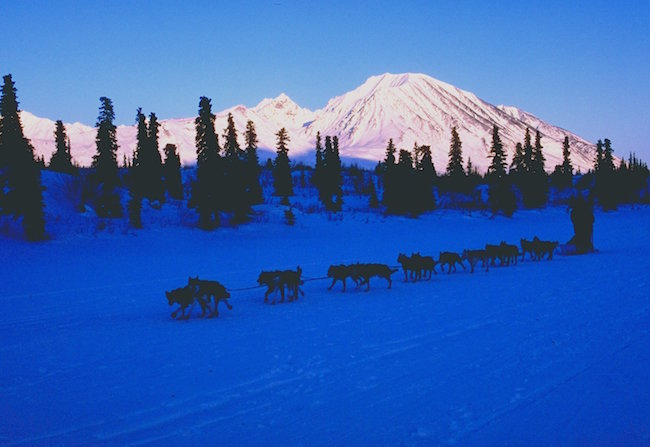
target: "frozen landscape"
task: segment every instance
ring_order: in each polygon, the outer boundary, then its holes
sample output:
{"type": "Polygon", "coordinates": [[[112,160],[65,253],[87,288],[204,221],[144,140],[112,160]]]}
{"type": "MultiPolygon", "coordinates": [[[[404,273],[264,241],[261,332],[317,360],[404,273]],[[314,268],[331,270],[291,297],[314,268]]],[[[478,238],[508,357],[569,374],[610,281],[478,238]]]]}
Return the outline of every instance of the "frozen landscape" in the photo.
{"type": "Polygon", "coordinates": [[[650,308],[649,295],[650,207],[625,207],[615,212],[596,212],[594,240],[598,253],[491,268],[489,272],[437,274],[431,280],[405,284],[402,271],[395,273],[391,290],[383,279],[372,279],[370,292],[351,287],[345,292],[323,279],[330,263],[377,262],[395,265],[398,252],[438,255],[440,251],[482,247],[485,243],[518,242],[521,237],[566,241],[573,235],[568,211],[564,206],[517,212],[510,218],[468,211],[436,210],[416,219],[384,216],[363,206],[361,198],[347,197],[343,213],[329,214],[312,209],[318,199],[304,194],[295,199],[296,225],[284,223],[283,207],[273,203],[257,206],[254,223],[207,232],[193,228],[193,216],[183,203],[168,202],[161,210],[143,208],[144,230],[130,230],[119,220],[99,229],[96,217],[76,212],[64,199],[66,181],[44,172],[47,221],[51,242],[24,243],[4,220],[0,244],[3,255],[0,328],[0,446],[207,445],[308,446],[357,445],[650,446],[650,308]],[[218,280],[232,290],[232,310],[221,307],[218,319],[199,319],[197,309],[189,321],[172,320],[164,291],[185,285],[189,275],[218,280]],[[252,289],[261,270],[292,268],[303,267],[305,296],[294,302],[272,305],[263,303],[263,289],[252,289]]]}

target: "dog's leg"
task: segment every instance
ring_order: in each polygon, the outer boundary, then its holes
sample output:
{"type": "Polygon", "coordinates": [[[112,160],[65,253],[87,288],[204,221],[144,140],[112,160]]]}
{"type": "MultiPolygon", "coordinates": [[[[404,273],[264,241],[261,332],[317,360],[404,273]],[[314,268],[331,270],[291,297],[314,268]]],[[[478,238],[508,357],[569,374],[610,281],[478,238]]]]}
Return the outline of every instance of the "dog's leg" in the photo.
{"type": "Polygon", "coordinates": [[[217,316],[218,316],[218,300],[215,294],[212,298],[214,299],[214,309],[209,315],[210,318],[217,316]]]}

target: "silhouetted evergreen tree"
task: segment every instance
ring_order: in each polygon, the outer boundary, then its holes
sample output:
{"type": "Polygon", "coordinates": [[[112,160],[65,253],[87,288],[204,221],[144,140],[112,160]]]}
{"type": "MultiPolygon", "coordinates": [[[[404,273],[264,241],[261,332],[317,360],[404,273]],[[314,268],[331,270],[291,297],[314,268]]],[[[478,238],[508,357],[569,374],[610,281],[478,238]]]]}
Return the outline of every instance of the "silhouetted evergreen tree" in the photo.
{"type": "MultiPolygon", "coordinates": [[[[613,151],[610,139],[605,139],[600,162],[596,167],[595,180],[595,194],[603,209],[608,210],[616,209],[617,205],[617,190],[615,168],[613,158],[613,151]]],[[[600,144],[600,140],[597,142],[600,144]]]]}
{"type": "Polygon", "coordinates": [[[446,171],[448,176],[454,178],[465,178],[465,171],[463,167],[462,144],[455,125],[452,129],[451,143],[450,145],[448,166],[446,171]]]}
{"type": "Polygon", "coordinates": [[[395,208],[397,202],[400,198],[397,190],[398,186],[396,176],[396,148],[392,139],[389,139],[386,150],[386,155],[383,164],[379,166],[379,170],[383,177],[383,194],[382,201],[389,211],[395,208]]]}
{"type": "Polygon", "coordinates": [[[604,146],[602,163],[601,170],[605,170],[607,172],[613,172],[615,169],[613,157],[613,150],[611,146],[611,142],[607,137],[604,141],[604,146]]]}
{"type": "Polygon", "coordinates": [[[530,128],[526,128],[523,147],[518,143],[511,169],[511,176],[514,182],[519,188],[522,195],[524,206],[531,208],[543,206],[547,202],[548,186],[548,177],[544,169],[544,156],[542,151],[541,134],[537,131],[535,146],[531,144],[530,128]]]}
{"type": "Polygon", "coordinates": [[[49,169],[54,171],[71,174],[77,172],[72,163],[70,148],[70,141],[66,134],[65,126],[61,120],[57,120],[55,126],[55,150],[50,160],[49,169]]]}
{"type": "MultiPolygon", "coordinates": [[[[502,143],[499,134],[498,126],[494,125],[492,135],[492,141],[490,150],[491,162],[486,175],[486,179],[488,184],[488,202],[491,209],[494,214],[501,212],[507,216],[511,216],[514,212],[516,208],[516,197],[512,187],[510,178],[506,172],[506,158],[502,143]]],[[[519,153],[523,155],[523,149],[519,143],[517,145],[519,153]]],[[[523,156],[518,159],[523,161],[523,156]]]]}
{"type": "Polygon", "coordinates": [[[132,183],[133,183],[132,187],[142,195],[145,188],[145,176],[143,172],[146,168],[147,155],[148,135],[146,116],[142,113],[142,109],[138,108],[136,112],[136,121],[137,125],[136,138],[136,148],[133,155],[133,169],[131,173],[132,183]]]}
{"type": "Polygon", "coordinates": [[[634,203],[638,202],[645,203],[650,203],[650,171],[645,163],[637,158],[635,154],[631,153],[628,158],[627,164],[623,159],[615,175],[616,188],[617,192],[617,199],[619,203],[634,203]]]}
{"type": "Polygon", "coordinates": [[[532,173],[538,175],[546,175],[545,166],[545,157],[543,153],[543,147],[541,143],[541,135],[539,131],[536,131],[535,144],[532,151],[531,170],[532,173]]]}
{"type": "Polygon", "coordinates": [[[172,144],[167,144],[164,149],[165,157],[163,168],[163,175],[165,184],[165,188],[171,198],[179,200],[183,198],[183,187],[181,173],[181,164],[179,154],[178,156],[176,145],[172,144]]]}
{"type": "Polygon", "coordinates": [[[147,177],[150,179],[147,185],[145,197],[151,200],[164,201],[164,192],[162,160],[159,147],[159,136],[158,138],[160,124],[157,119],[157,116],[152,112],[149,116],[149,122],[147,134],[148,136],[148,155],[150,158],[149,163],[150,165],[147,177]]]}
{"type": "Polygon", "coordinates": [[[433,190],[437,175],[435,169],[432,159],[431,147],[427,145],[419,145],[415,143],[413,152],[414,170],[414,205],[413,212],[420,213],[435,208],[435,202],[433,190]]]}
{"type": "Polygon", "coordinates": [[[564,175],[571,176],[573,175],[573,168],[570,157],[570,148],[569,139],[566,135],[563,144],[563,155],[562,172],[564,175]]]}
{"type": "Polygon", "coordinates": [[[416,213],[420,211],[420,207],[418,201],[419,198],[417,193],[415,181],[416,179],[414,168],[412,154],[408,151],[403,149],[399,151],[399,158],[394,170],[394,187],[396,191],[397,200],[386,211],[398,214],[416,213]]]}
{"type": "Polygon", "coordinates": [[[446,175],[442,183],[443,188],[449,191],[466,193],[469,192],[469,184],[465,170],[463,166],[462,143],[455,125],[452,129],[450,147],[448,155],[448,163],[446,171],[446,175]]]}
{"type": "Polygon", "coordinates": [[[325,149],[323,153],[322,170],[318,180],[321,199],[328,211],[340,211],[342,206],[342,169],[338,146],[338,137],[325,136],[325,149]]]}
{"type": "Polygon", "coordinates": [[[556,166],[552,176],[552,183],[559,188],[569,188],[572,184],[573,172],[573,168],[570,157],[570,145],[568,136],[565,136],[563,143],[563,159],[562,163],[556,166]]]}
{"type": "Polygon", "coordinates": [[[527,180],[529,184],[527,191],[524,191],[524,203],[530,207],[540,207],[545,205],[548,199],[548,176],[545,170],[545,158],[543,154],[543,147],[541,141],[541,135],[539,131],[536,131],[535,142],[532,152],[531,165],[527,180]]]}
{"type": "Polygon", "coordinates": [[[146,119],[140,108],[138,108],[136,117],[137,127],[137,144],[134,156],[133,167],[134,186],[137,190],[138,195],[151,201],[163,201],[164,197],[164,191],[162,163],[159,148],[158,140],[159,124],[154,113],[150,114],[149,124],[147,124],[146,119]]]}
{"type": "Polygon", "coordinates": [[[524,174],[530,174],[533,170],[533,154],[534,150],[531,141],[530,129],[527,127],[524,139],[523,150],[523,156],[524,174]]]}
{"type": "Polygon", "coordinates": [[[594,166],[594,170],[596,173],[600,171],[602,163],[603,157],[603,144],[601,140],[599,139],[597,143],[596,152],[596,157],[594,166]]]}
{"type": "Polygon", "coordinates": [[[211,111],[211,100],[206,97],[201,97],[199,103],[199,112],[195,120],[196,134],[195,140],[197,151],[197,177],[192,189],[191,205],[196,207],[199,217],[199,227],[205,229],[212,229],[220,225],[220,217],[219,212],[221,208],[220,193],[220,185],[222,178],[222,171],[219,142],[215,129],[215,116],[211,111]]]}
{"type": "Polygon", "coordinates": [[[325,199],[323,195],[321,180],[323,176],[324,166],[323,148],[322,145],[320,132],[318,131],[316,136],[315,153],[315,167],[312,179],[312,182],[317,189],[319,194],[319,200],[324,203],[325,199]]]}
{"type": "Polygon", "coordinates": [[[115,117],[112,102],[108,97],[100,97],[101,104],[98,119],[96,123],[97,131],[96,142],[97,152],[93,157],[92,165],[93,171],[90,177],[90,199],[94,206],[97,214],[102,217],[117,217],[122,215],[120,199],[117,189],[119,184],[117,160],[116,156],[118,148],[116,134],[116,127],[113,122],[115,117]]]}
{"type": "Polygon", "coordinates": [[[245,135],[246,153],[245,157],[246,161],[246,182],[249,199],[249,203],[254,204],[262,203],[263,199],[262,189],[260,183],[260,179],[261,169],[257,152],[257,145],[258,141],[254,122],[250,120],[247,123],[245,135]]]}
{"type": "Polygon", "coordinates": [[[15,86],[11,75],[5,75],[0,100],[0,212],[22,219],[22,225],[27,239],[32,241],[46,239],[45,222],[41,180],[39,166],[34,157],[34,150],[30,142],[24,135],[20,118],[15,86]]]}
{"type": "Polygon", "coordinates": [[[227,119],[227,126],[224,130],[223,162],[224,166],[224,183],[223,187],[224,203],[224,210],[235,213],[235,222],[243,222],[250,211],[249,195],[247,191],[246,176],[245,155],[238,142],[236,129],[232,113],[229,113],[227,119]]]}
{"type": "Polygon", "coordinates": [[[505,177],[506,173],[506,157],[499,134],[499,126],[493,125],[492,140],[490,151],[491,162],[487,172],[488,177],[495,177],[498,179],[505,177]]]}
{"type": "Polygon", "coordinates": [[[520,174],[524,174],[526,170],[525,167],[524,157],[524,153],[522,144],[518,142],[516,145],[515,151],[510,167],[510,171],[509,169],[510,174],[514,174],[518,175],[520,174]]]}
{"type": "Polygon", "coordinates": [[[282,197],[284,201],[288,201],[288,197],[293,195],[293,189],[290,162],[288,155],[288,149],[287,144],[290,139],[286,129],[283,127],[276,134],[277,139],[276,148],[276,156],[273,167],[274,195],[282,197]]]}

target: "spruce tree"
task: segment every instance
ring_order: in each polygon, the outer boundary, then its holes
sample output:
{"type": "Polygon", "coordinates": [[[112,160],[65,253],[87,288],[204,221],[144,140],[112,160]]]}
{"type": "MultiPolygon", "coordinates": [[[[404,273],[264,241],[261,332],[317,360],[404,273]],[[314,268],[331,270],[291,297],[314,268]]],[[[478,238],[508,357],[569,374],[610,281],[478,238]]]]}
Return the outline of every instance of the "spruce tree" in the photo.
{"type": "Polygon", "coordinates": [[[334,135],[332,139],[333,153],[332,161],[329,168],[328,166],[329,175],[332,180],[332,190],[334,199],[334,211],[339,211],[342,209],[343,199],[343,179],[342,166],[339,149],[339,140],[337,135],[334,135]]]}
{"type": "Polygon", "coordinates": [[[315,154],[315,167],[312,182],[317,189],[319,194],[319,198],[321,202],[324,202],[325,200],[323,193],[321,182],[323,175],[324,165],[323,150],[321,136],[319,130],[316,135],[315,154]]]}
{"type": "Polygon", "coordinates": [[[447,169],[447,175],[452,178],[463,178],[465,175],[465,171],[463,167],[462,144],[455,125],[452,130],[450,149],[448,154],[449,158],[447,169]]]}
{"type": "Polygon", "coordinates": [[[397,199],[387,211],[398,214],[412,213],[417,214],[419,211],[418,201],[415,184],[415,175],[413,157],[408,150],[400,149],[398,161],[395,167],[395,187],[397,199]]]}
{"type": "Polygon", "coordinates": [[[479,174],[478,173],[477,168],[475,168],[471,160],[471,157],[468,157],[466,169],[466,172],[467,176],[471,176],[479,174]]]}
{"type": "Polygon", "coordinates": [[[570,158],[570,144],[568,136],[565,136],[563,143],[562,155],[563,159],[562,163],[556,166],[551,176],[552,183],[558,188],[567,188],[572,185],[573,167],[570,158]]]}
{"type": "MultiPolygon", "coordinates": [[[[491,162],[487,172],[488,188],[488,202],[491,209],[494,214],[501,212],[510,217],[514,212],[516,208],[516,198],[506,171],[506,158],[502,143],[499,134],[499,126],[493,125],[492,142],[490,150],[491,162]]],[[[517,143],[517,147],[513,160],[514,170],[521,170],[521,164],[523,160],[523,149],[520,143],[517,143]]]]}
{"type": "Polygon", "coordinates": [[[396,148],[394,145],[392,138],[391,137],[388,142],[385,159],[385,164],[386,168],[391,167],[396,164],[396,158],[395,156],[396,152],[396,148]]]}
{"type": "Polygon", "coordinates": [[[138,190],[140,196],[144,194],[146,179],[145,173],[147,162],[147,156],[148,134],[146,116],[142,113],[142,109],[138,108],[136,112],[136,121],[137,125],[136,138],[136,148],[134,152],[132,176],[133,180],[133,188],[138,190]]]}
{"type": "Polygon", "coordinates": [[[27,239],[33,241],[46,239],[43,194],[43,188],[41,184],[40,169],[34,157],[34,150],[30,142],[24,135],[20,118],[15,85],[11,75],[4,75],[3,80],[2,93],[0,99],[0,212],[22,219],[22,225],[27,239]]]}
{"type": "Polygon", "coordinates": [[[342,168],[339,153],[337,136],[331,137],[326,135],[325,142],[325,149],[323,153],[322,170],[319,177],[319,187],[321,199],[325,206],[330,211],[340,211],[342,204],[342,168]]]}
{"type": "Polygon", "coordinates": [[[448,155],[448,163],[446,171],[446,178],[444,179],[444,183],[449,191],[458,192],[468,192],[469,184],[463,164],[462,145],[456,126],[452,127],[450,149],[448,155]]]}
{"type": "Polygon", "coordinates": [[[518,142],[516,144],[515,151],[510,167],[510,173],[519,175],[525,173],[524,151],[522,144],[518,142]]]}
{"type": "MultiPolygon", "coordinates": [[[[595,179],[596,183],[595,188],[596,195],[603,209],[608,210],[616,209],[618,200],[618,194],[616,182],[615,168],[613,158],[613,151],[610,139],[605,139],[603,146],[599,165],[597,168],[595,179]]],[[[600,147],[600,139],[598,142],[600,147]]]]}
{"type": "Polygon", "coordinates": [[[222,173],[220,151],[218,137],[215,131],[215,116],[211,111],[211,100],[206,97],[201,97],[199,103],[199,111],[195,122],[196,134],[195,139],[197,155],[197,177],[192,189],[191,205],[195,206],[199,215],[199,227],[205,229],[212,229],[220,225],[220,217],[219,213],[221,205],[219,196],[222,173]]]}
{"type": "MultiPolygon", "coordinates": [[[[521,152],[521,158],[517,160],[518,165],[515,174],[514,179],[522,194],[524,205],[529,208],[533,208],[542,206],[546,203],[548,191],[548,180],[544,166],[544,158],[542,150],[541,135],[537,130],[535,145],[531,145],[531,140],[530,129],[527,127],[524,139],[524,143],[521,152]]],[[[514,156],[518,157],[517,152],[514,156]]]]}
{"type": "Polygon", "coordinates": [[[261,169],[257,152],[257,147],[258,141],[255,126],[252,120],[248,120],[245,133],[245,142],[246,146],[245,150],[246,170],[246,182],[249,199],[249,203],[254,204],[262,203],[263,199],[262,189],[260,183],[260,179],[261,169]]]}
{"type": "Polygon", "coordinates": [[[116,127],[113,122],[115,117],[112,101],[106,97],[100,97],[101,104],[98,118],[96,123],[97,131],[96,142],[97,152],[93,157],[92,165],[93,171],[90,176],[91,200],[98,215],[102,217],[117,217],[122,215],[120,199],[117,189],[119,182],[117,160],[116,156],[118,147],[116,135],[116,127]]]}
{"type": "Polygon", "coordinates": [[[597,143],[596,152],[596,157],[594,167],[594,171],[597,173],[601,168],[603,157],[603,144],[601,140],[599,139],[597,143]]]}
{"type": "Polygon", "coordinates": [[[387,145],[385,158],[380,170],[383,175],[383,194],[382,201],[389,211],[394,208],[396,202],[399,198],[397,189],[396,168],[396,148],[391,137],[389,140],[387,145]]]}
{"type": "Polygon", "coordinates": [[[293,189],[290,162],[288,155],[288,149],[287,144],[290,139],[287,131],[283,126],[276,134],[277,141],[276,146],[276,157],[273,166],[274,195],[282,197],[284,202],[288,202],[288,197],[293,195],[293,189]]]}
{"type": "Polygon", "coordinates": [[[149,123],[147,131],[148,141],[148,161],[149,165],[147,179],[148,177],[147,193],[146,197],[151,200],[164,201],[164,191],[162,163],[162,159],[159,147],[159,130],[160,124],[155,113],[151,112],[149,116],[149,123]]]}
{"type": "Polygon", "coordinates": [[[232,113],[229,113],[227,119],[227,126],[224,130],[223,163],[223,169],[224,175],[223,184],[224,210],[235,213],[235,221],[240,222],[244,220],[246,216],[250,211],[249,197],[247,189],[244,160],[245,154],[238,142],[237,133],[232,113]]]}
{"type": "Polygon", "coordinates": [[[563,152],[562,150],[563,157],[563,161],[561,167],[562,174],[570,178],[573,174],[573,168],[572,163],[570,157],[570,145],[568,136],[565,136],[563,143],[563,152]]]}
{"type": "Polygon", "coordinates": [[[541,135],[538,129],[535,137],[535,144],[532,153],[532,160],[531,173],[538,175],[546,175],[545,166],[545,157],[542,152],[543,147],[541,143],[541,135]]]}
{"type": "Polygon", "coordinates": [[[137,143],[133,165],[134,186],[141,197],[146,198],[151,201],[163,201],[164,197],[164,191],[162,161],[160,154],[158,141],[159,125],[156,114],[151,112],[148,125],[141,108],[138,108],[136,117],[137,127],[137,143]]]}
{"type": "Polygon", "coordinates": [[[534,150],[531,141],[530,129],[527,127],[525,134],[523,148],[523,170],[525,174],[530,174],[533,170],[533,154],[534,150]]]}
{"type": "Polygon", "coordinates": [[[183,198],[183,187],[181,173],[181,164],[179,154],[178,156],[176,145],[170,143],[166,145],[164,149],[165,157],[163,168],[163,173],[165,188],[170,197],[174,199],[179,200],[183,198]]]}
{"type": "Polygon", "coordinates": [[[491,163],[487,171],[488,177],[500,179],[506,176],[506,158],[502,143],[499,134],[499,129],[497,125],[493,125],[492,140],[490,151],[491,163]]]}
{"type": "Polygon", "coordinates": [[[55,126],[55,151],[50,160],[49,169],[58,172],[66,173],[70,174],[76,172],[72,162],[70,150],[70,141],[66,134],[65,126],[61,120],[57,120],[55,126]]]}
{"type": "Polygon", "coordinates": [[[615,170],[614,163],[613,154],[613,150],[611,146],[611,141],[607,137],[604,141],[604,146],[603,153],[601,170],[610,173],[615,170]]]}
{"type": "Polygon", "coordinates": [[[418,213],[435,208],[435,202],[433,194],[433,189],[436,177],[435,168],[432,159],[431,147],[425,144],[420,146],[415,143],[413,156],[415,167],[414,192],[413,190],[414,202],[414,212],[418,213]]]}

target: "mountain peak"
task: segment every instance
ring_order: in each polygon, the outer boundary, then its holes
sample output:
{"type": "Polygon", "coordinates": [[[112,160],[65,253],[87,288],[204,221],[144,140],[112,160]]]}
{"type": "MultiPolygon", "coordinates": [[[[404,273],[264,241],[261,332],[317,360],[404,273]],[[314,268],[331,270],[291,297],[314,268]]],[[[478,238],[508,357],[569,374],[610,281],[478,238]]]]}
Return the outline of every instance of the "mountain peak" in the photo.
{"type": "Polygon", "coordinates": [[[254,113],[269,121],[276,123],[279,127],[300,127],[306,122],[312,121],[314,117],[314,112],[306,108],[302,108],[297,104],[285,93],[282,93],[274,98],[266,98],[252,109],[254,113]]]}
{"type": "Polygon", "coordinates": [[[265,98],[253,109],[259,110],[271,107],[276,109],[291,108],[300,108],[287,94],[283,93],[274,98],[265,98]]]}

